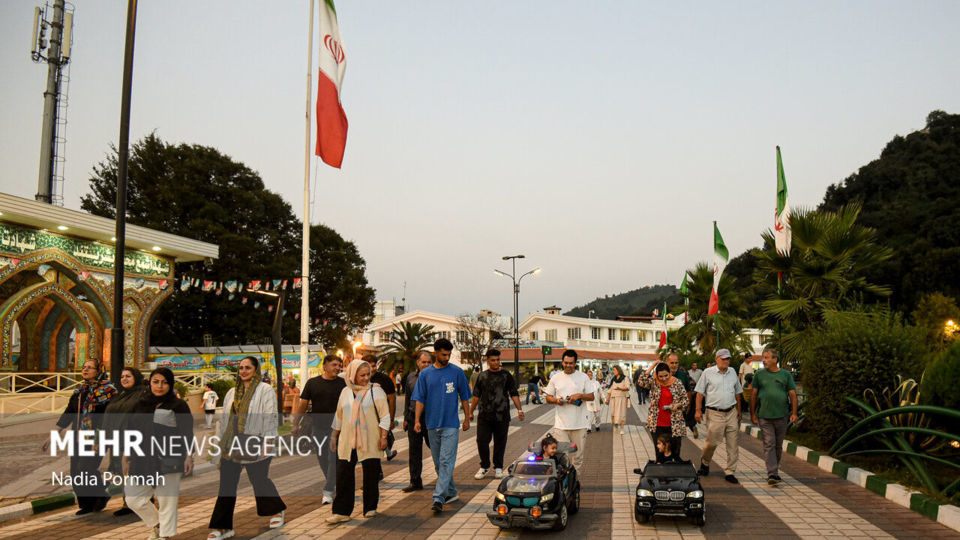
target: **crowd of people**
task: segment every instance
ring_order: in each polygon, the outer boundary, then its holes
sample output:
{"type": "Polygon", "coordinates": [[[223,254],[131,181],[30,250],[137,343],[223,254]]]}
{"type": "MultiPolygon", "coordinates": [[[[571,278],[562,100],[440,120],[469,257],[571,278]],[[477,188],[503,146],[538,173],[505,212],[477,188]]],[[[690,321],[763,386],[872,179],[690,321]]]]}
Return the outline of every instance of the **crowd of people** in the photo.
{"type": "MultiPolygon", "coordinates": [[[[383,459],[392,460],[398,453],[393,448],[398,393],[406,396],[402,413],[402,428],[408,439],[409,484],[401,490],[406,493],[423,489],[423,445],[429,449],[437,477],[430,506],[436,514],[460,498],[453,477],[461,432],[476,426],[479,464],[475,479],[505,476],[505,451],[515,408],[517,421],[525,421],[524,405],[544,403],[554,406],[554,422],[548,441],[573,443],[572,466],[579,470],[584,466],[588,433],[600,430],[604,407],[608,407],[613,431],[623,435],[631,402],[631,380],[621,366],[598,370],[581,370],[576,350],[564,350],[559,368],[545,377],[535,373],[528,377],[526,402],[521,402],[517,379],[501,366],[500,352],[490,348],[482,358],[486,368],[468,378],[461,367],[450,362],[454,344],[442,338],[415,358],[416,368],[408,373],[378,371],[377,358],[369,354],[346,364],[336,355],[324,356],[320,373],[306,381],[283,410],[291,415],[291,435],[309,435],[323,445],[316,454],[322,476],[321,505],[332,504],[331,525],[353,519],[357,465],[361,469],[362,515],[366,519],[377,515],[383,459]]],[[[682,442],[689,428],[696,438],[698,425],[706,430],[698,465],[701,477],[709,475],[714,452],[722,442],[726,446],[725,480],[736,484],[739,427],[746,401],[750,418],[763,431],[763,452],[770,485],[782,482],[778,471],[787,424],[797,420],[797,394],[791,373],[779,367],[777,351],[764,351],[762,370],[730,369],[731,352],[721,348],[705,369],[682,369],[676,353],[633,373],[632,382],[641,403],[649,402],[646,423],[658,462],[681,460],[682,442]]],[[[233,520],[240,474],[245,470],[255,495],[257,515],[267,517],[270,529],[284,525],[286,506],[270,476],[271,455],[266,452],[264,440],[277,437],[281,421],[275,389],[266,381],[257,356],[240,360],[235,385],[224,394],[218,418],[216,412],[219,395],[209,384],[201,397],[204,430],[216,429],[219,436],[219,493],[209,521],[210,540],[234,537],[233,520]]],[[[157,368],[146,377],[130,366],[122,370],[119,389],[109,382],[102,364],[90,359],[81,367],[82,380],[56,425],[61,430],[138,431],[146,441],[193,438],[194,421],[189,408],[174,389],[174,374],[168,368],[157,368]]],[[[177,534],[177,505],[181,478],[194,470],[194,457],[188,453],[169,454],[170,445],[150,444],[146,455],[110,455],[108,470],[125,475],[156,475],[164,480],[153,485],[124,485],[124,505],[115,515],[134,513],[153,531],[151,538],[166,538],[177,534]]],[[[103,481],[98,479],[101,457],[70,456],[71,475],[86,473],[93,481],[74,486],[80,515],[102,510],[110,499],[103,481]]]]}

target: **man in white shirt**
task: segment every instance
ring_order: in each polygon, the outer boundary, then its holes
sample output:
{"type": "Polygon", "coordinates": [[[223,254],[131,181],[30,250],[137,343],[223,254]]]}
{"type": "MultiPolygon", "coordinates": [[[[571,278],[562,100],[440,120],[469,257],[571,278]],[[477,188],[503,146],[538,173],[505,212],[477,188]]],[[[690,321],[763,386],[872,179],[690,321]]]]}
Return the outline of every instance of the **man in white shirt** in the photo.
{"type": "Polygon", "coordinates": [[[563,354],[561,361],[563,371],[552,376],[545,391],[546,402],[556,405],[555,423],[553,431],[554,437],[559,441],[571,442],[576,445],[577,449],[573,456],[574,465],[579,472],[583,464],[585,435],[590,423],[585,403],[594,400],[590,379],[582,372],[577,371],[577,363],[578,357],[576,351],[567,349],[563,354]]]}
{"type": "Polygon", "coordinates": [[[205,391],[202,396],[203,407],[205,414],[205,428],[210,430],[214,417],[218,395],[213,389],[212,384],[208,383],[205,386],[205,391]]]}
{"type": "Polygon", "coordinates": [[[748,374],[754,375],[755,371],[751,364],[752,359],[752,355],[749,353],[745,353],[744,359],[739,368],[738,374],[741,385],[746,385],[745,376],[748,374]]]}
{"type": "Polygon", "coordinates": [[[691,366],[691,368],[687,372],[690,378],[692,387],[695,387],[699,380],[703,372],[703,371],[698,369],[698,365],[695,361],[691,366]]]}
{"type": "Polygon", "coordinates": [[[725,444],[727,456],[727,463],[724,469],[726,481],[735,484],[739,483],[734,475],[738,461],[739,441],[739,425],[742,420],[742,395],[743,389],[735,371],[730,366],[731,352],[726,349],[719,349],[716,353],[716,366],[708,368],[704,371],[695,388],[696,396],[695,418],[699,424],[705,417],[707,430],[706,441],[703,447],[699,475],[704,476],[709,475],[709,465],[718,444],[723,440],[725,444]]]}

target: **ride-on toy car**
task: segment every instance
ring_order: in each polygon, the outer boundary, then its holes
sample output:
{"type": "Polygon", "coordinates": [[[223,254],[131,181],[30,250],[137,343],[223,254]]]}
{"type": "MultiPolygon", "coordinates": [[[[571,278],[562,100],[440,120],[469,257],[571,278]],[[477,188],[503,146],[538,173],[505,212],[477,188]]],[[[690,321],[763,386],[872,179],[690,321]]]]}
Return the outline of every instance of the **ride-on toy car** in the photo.
{"type": "Polygon", "coordinates": [[[527,451],[508,468],[509,475],[499,484],[491,512],[486,513],[488,518],[494,525],[503,528],[523,527],[533,529],[545,529],[562,530],[566,527],[569,515],[578,512],[580,504],[580,484],[576,470],[567,455],[579,450],[572,443],[558,442],[558,455],[548,459],[542,458],[539,441],[530,444],[527,451]]]}
{"type": "Polygon", "coordinates": [[[635,518],[639,523],[647,522],[655,514],[691,517],[696,525],[703,526],[705,522],[705,498],[696,469],[690,462],[671,462],[659,464],[651,460],[643,469],[635,468],[633,473],[642,475],[636,490],[635,509],[635,518]]]}

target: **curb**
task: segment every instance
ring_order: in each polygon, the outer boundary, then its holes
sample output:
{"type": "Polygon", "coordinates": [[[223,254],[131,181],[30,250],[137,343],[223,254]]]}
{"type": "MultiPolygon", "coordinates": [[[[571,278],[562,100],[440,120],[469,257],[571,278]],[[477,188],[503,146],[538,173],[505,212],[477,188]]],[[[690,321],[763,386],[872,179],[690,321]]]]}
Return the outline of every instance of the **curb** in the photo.
{"type": "MultiPolygon", "coordinates": [[[[893,483],[868,471],[846,464],[826,454],[812,450],[785,439],[783,443],[783,450],[825,471],[836,475],[873,492],[897,504],[910,509],[928,518],[938,522],[960,533],[960,507],[941,503],[919,492],[912,491],[901,485],[893,483]]],[[[757,439],[762,440],[762,432],[758,427],[742,422],[739,430],[757,439]]]]}
{"type": "MultiPolygon", "coordinates": [[[[0,523],[66,507],[76,504],[75,494],[71,492],[35,499],[30,501],[4,507],[0,507],[0,523]]],[[[205,473],[217,467],[209,461],[196,466],[190,477],[205,473]]],[[[110,485],[107,490],[110,495],[117,495],[122,493],[122,487],[115,485],[110,485]]]]}

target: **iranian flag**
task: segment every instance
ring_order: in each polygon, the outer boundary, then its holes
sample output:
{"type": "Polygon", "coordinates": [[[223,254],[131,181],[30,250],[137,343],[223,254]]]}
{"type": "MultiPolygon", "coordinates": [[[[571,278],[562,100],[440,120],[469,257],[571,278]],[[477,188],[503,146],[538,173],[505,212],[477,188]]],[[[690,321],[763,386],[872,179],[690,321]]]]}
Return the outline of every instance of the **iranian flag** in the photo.
{"type": "Polygon", "coordinates": [[[316,102],[317,124],[317,134],[316,153],[324,162],[333,167],[340,168],[343,157],[348,127],[348,122],[340,101],[340,92],[346,66],[346,57],[337,21],[335,8],[333,0],[321,0],[320,27],[321,44],[320,51],[317,103],[316,102]]]}
{"type": "Polygon", "coordinates": [[[664,304],[662,321],[663,323],[663,328],[660,339],[659,349],[665,349],[667,344],[667,306],[666,301],[664,304]]]}
{"type": "Polygon", "coordinates": [[[715,256],[713,274],[713,284],[708,309],[708,315],[713,315],[719,312],[718,286],[725,266],[729,258],[728,251],[720,232],[714,221],[714,248],[715,256]]]}
{"type": "Polygon", "coordinates": [[[787,188],[780,150],[779,146],[776,147],[777,163],[777,202],[774,227],[775,235],[775,247],[777,252],[784,256],[788,256],[790,252],[792,239],[792,233],[790,223],[790,211],[788,203],[787,188]]]}
{"type": "Polygon", "coordinates": [[[688,323],[689,287],[688,289],[687,274],[688,273],[684,272],[683,279],[680,288],[680,295],[684,297],[685,310],[684,313],[684,324],[688,323]]]}

